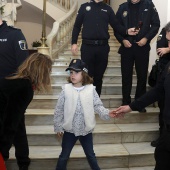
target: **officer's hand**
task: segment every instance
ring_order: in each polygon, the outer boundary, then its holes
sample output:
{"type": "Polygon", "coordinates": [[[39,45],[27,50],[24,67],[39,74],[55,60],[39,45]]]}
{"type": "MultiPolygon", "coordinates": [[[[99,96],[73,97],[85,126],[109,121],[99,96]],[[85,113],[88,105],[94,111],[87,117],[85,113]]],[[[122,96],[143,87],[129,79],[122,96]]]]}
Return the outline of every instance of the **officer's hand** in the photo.
{"type": "Polygon", "coordinates": [[[170,53],[170,48],[168,47],[164,48],[158,48],[157,50],[157,54],[161,57],[165,54],[170,53]]]}
{"type": "Polygon", "coordinates": [[[133,45],[127,40],[123,40],[123,43],[126,48],[129,48],[133,45]]]}
{"type": "Polygon", "coordinates": [[[77,44],[73,44],[71,48],[72,54],[75,55],[78,53],[78,48],[77,44]]]}
{"type": "Polygon", "coordinates": [[[135,28],[129,28],[127,32],[129,36],[130,35],[137,35],[139,31],[140,30],[136,30],[135,28]]]}
{"type": "Polygon", "coordinates": [[[146,39],[145,37],[140,40],[141,41],[135,42],[139,45],[137,46],[141,46],[141,47],[145,45],[147,42],[147,37],[146,39]]]}

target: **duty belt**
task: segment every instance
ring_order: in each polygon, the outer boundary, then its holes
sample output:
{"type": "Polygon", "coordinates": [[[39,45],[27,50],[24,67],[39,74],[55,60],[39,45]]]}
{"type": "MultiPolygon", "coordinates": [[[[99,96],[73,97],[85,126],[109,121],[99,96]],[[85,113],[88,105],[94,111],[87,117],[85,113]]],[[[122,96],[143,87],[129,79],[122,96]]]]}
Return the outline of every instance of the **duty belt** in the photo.
{"type": "Polygon", "coordinates": [[[101,46],[99,45],[104,45],[108,44],[108,40],[91,40],[83,39],[82,42],[83,44],[96,45],[101,46]]]}

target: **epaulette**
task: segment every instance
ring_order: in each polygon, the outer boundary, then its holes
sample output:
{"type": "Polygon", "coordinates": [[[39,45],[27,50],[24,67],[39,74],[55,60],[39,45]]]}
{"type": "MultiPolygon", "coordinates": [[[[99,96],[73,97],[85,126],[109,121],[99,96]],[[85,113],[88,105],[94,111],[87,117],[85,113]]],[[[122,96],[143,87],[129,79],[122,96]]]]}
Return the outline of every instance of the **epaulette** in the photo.
{"type": "Polygon", "coordinates": [[[18,28],[13,26],[8,26],[8,28],[15,30],[22,30],[18,28]]]}

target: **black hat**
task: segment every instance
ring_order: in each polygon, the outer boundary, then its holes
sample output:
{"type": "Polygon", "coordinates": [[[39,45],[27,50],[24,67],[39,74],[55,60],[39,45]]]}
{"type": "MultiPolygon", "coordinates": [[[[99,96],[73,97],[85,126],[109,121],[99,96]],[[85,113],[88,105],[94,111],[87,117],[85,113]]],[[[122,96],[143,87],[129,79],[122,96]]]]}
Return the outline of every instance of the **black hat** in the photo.
{"type": "Polygon", "coordinates": [[[81,59],[72,59],[72,60],[69,65],[69,67],[64,71],[73,70],[78,72],[81,71],[86,71],[84,72],[88,73],[88,69],[86,63],[85,65],[85,61],[84,63],[81,59]]]}

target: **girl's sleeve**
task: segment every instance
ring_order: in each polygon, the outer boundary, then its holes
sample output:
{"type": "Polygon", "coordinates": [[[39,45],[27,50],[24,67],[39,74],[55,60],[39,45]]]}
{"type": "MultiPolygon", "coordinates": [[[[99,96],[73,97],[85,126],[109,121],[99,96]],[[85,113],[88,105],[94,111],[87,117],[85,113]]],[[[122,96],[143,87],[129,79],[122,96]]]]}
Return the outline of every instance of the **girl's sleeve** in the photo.
{"type": "Polygon", "coordinates": [[[63,89],[59,96],[57,104],[55,108],[54,115],[54,130],[56,133],[59,132],[64,132],[62,127],[64,119],[64,105],[65,99],[64,95],[64,91],[63,89]]]}
{"type": "Polygon", "coordinates": [[[109,110],[104,107],[103,104],[96,91],[94,87],[93,91],[94,99],[93,97],[94,109],[95,113],[99,114],[100,118],[104,120],[109,120],[110,119],[109,114],[109,110]]]}

